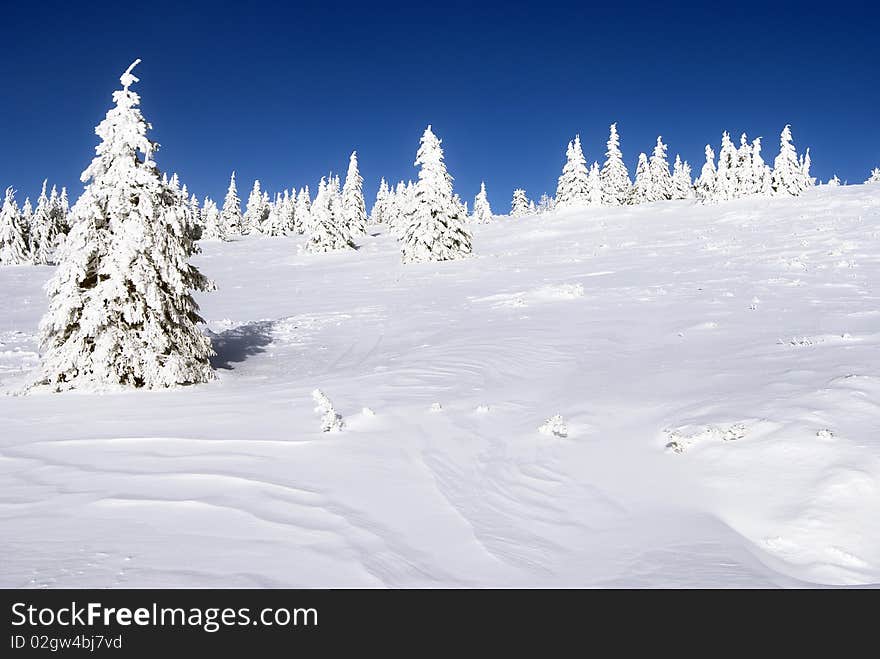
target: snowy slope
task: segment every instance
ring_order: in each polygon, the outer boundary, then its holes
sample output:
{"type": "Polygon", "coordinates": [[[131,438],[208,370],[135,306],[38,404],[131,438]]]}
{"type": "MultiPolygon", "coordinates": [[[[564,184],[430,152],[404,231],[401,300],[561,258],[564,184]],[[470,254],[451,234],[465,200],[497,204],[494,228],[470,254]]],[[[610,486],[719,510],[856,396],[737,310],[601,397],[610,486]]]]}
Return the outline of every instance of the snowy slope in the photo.
{"type": "MultiPolygon", "coordinates": [[[[200,298],[218,349],[219,382],[168,392],[0,396],[0,586],[782,586],[880,584],[880,217],[880,185],[815,189],[796,200],[750,199],[710,207],[678,202],[510,219],[473,227],[476,257],[457,262],[402,266],[395,242],[387,235],[370,236],[358,252],[312,255],[297,252],[301,238],[251,238],[232,243],[206,243],[198,262],[220,289],[200,298]],[[346,421],[341,433],[322,433],[310,391],[323,389],[346,421]],[[568,437],[540,433],[537,428],[557,412],[567,423],[568,437]]],[[[41,289],[50,267],[0,268],[0,389],[18,392],[36,363],[35,329],[46,304],[41,289]]]]}

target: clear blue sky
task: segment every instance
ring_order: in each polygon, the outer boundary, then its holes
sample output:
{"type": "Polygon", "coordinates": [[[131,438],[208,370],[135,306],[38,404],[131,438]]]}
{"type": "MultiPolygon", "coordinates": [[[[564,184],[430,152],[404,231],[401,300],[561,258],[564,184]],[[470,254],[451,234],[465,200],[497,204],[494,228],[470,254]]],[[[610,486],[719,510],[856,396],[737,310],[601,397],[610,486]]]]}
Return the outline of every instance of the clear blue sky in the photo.
{"type": "Polygon", "coordinates": [[[532,197],[554,192],[567,141],[580,132],[588,161],[602,159],[608,124],[617,120],[630,173],[640,150],[649,151],[658,133],[699,172],[706,142],[719,143],[721,130],[764,137],[764,158],[773,161],[782,125],[791,122],[798,150],[811,145],[815,175],[862,182],[880,157],[880,2],[730,2],[720,11],[713,2],[570,3],[505,1],[424,3],[316,2],[239,4],[193,3],[184,7],[162,0],[138,3],[123,0],[116,3],[8,3],[4,6],[0,98],[0,186],[12,185],[34,199],[44,176],[80,194],[79,174],[90,161],[97,140],[92,130],[108,109],[121,72],[138,56],[142,107],[162,148],[157,158],[163,171],[177,171],[194,193],[222,198],[231,169],[236,169],[243,198],[256,176],[271,190],[314,183],[331,169],[344,175],[350,151],[357,148],[369,203],[381,176],[394,180],[416,176],[412,165],[419,136],[429,122],[442,139],[457,191],[470,202],[482,178],[498,211],[507,210],[513,188],[523,186],[532,197]]]}

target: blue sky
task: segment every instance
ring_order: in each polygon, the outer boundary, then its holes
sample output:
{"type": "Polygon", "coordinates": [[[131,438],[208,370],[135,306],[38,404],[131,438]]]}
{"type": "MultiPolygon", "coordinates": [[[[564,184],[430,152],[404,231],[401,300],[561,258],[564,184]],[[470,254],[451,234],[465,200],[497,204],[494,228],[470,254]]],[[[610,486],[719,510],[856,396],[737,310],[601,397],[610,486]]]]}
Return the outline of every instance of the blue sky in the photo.
{"type": "Polygon", "coordinates": [[[96,140],[93,129],[109,107],[120,73],[138,56],[142,107],[162,148],[157,159],[163,171],[177,171],[193,192],[222,199],[231,169],[237,169],[241,197],[258,177],[269,190],[314,183],[331,169],[344,175],[349,153],[357,148],[369,203],[381,176],[393,180],[416,177],[412,164],[420,134],[429,122],[443,140],[448,164],[461,197],[470,201],[484,178],[495,209],[507,210],[513,188],[524,187],[531,197],[554,192],[567,141],[580,132],[588,161],[602,160],[608,124],[618,122],[625,159],[632,173],[639,151],[649,151],[658,134],[699,171],[706,142],[717,146],[722,130],[764,137],[764,158],[773,162],[782,125],[791,122],[797,148],[812,147],[814,175],[861,182],[880,161],[880,3],[735,2],[722,11],[712,3],[631,2],[606,4],[533,2],[358,3],[308,2],[227,6],[216,3],[190,3],[186,8],[162,0],[146,3],[16,3],[5,6],[0,103],[0,181],[35,199],[42,178],[70,187],[73,199],[80,193],[79,175],[91,159],[96,140]]]}

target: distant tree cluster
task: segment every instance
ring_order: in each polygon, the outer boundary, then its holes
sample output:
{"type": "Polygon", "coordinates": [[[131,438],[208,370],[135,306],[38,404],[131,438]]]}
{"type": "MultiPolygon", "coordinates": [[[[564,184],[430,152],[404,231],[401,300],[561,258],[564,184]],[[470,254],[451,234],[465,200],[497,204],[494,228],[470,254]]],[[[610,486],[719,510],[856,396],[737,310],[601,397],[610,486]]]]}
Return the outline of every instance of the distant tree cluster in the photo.
{"type": "Polygon", "coordinates": [[[28,197],[20,209],[17,204],[13,188],[7,188],[0,213],[0,265],[19,265],[24,264],[51,265],[55,264],[55,254],[69,230],[68,221],[69,209],[67,192],[64,187],[59,194],[54,185],[48,195],[46,191],[47,184],[45,180],[35,209],[28,197]]]}

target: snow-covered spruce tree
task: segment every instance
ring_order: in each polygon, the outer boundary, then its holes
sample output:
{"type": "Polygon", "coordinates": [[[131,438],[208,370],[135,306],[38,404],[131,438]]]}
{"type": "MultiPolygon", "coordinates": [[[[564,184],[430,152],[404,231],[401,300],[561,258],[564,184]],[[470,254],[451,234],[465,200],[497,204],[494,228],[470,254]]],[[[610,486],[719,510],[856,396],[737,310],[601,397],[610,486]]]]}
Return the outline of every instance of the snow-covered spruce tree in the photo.
{"type": "Polygon", "coordinates": [[[806,186],[803,170],[792,141],[790,125],[786,125],[780,136],[780,151],[774,161],[772,180],[772,186],[775,196],[798,196],[805,190],[806,186]]]}
{"type": "Polygon", "coordinates": [[[737,151],[731,140],[728,132],[724,131],[722,137],[722,141],[716,175],[715,201],[725,201],[735,199],[738,192],[737,169],[737,151]]]}
{"type": "Polygon", "coordinates": [[[15,192],[12,187],[8,187],[5,192],[5,196],[0,215],[0,265],[12,265],[25,264],[31,262],[31,257],[26,237],[27,233],[24,223],[24,218],[15,200],[15,192]]]}
{"type": "Polygon", "coordinates": [[[687,161],[681,161],[680,156],[677,154],[674,162],[672,178],[673,188],[673,199],[687,199],[693,197],[693,184],[691,178],[691,168],[687,161]]]}
{"type": "Polygon", "coordinates": [[[312,206],[308,184],[299,190],[300,191],[295,203],[295,229],[297,233],[302,234],[306,232],[310,222],[311,206],[312,206]]]}
{"type": "Polygon", "coordinates": [[[811,163],[810,149],[809,146],[806,150],[805,154],[801,160],[801,169],[803,176],[805,189],[815,185],[815,179],[810,175],[811,163]]]}
{"type": "Polygon", "coordinates": [[[221,217],[221,213],[216,204],[211,198],[205,197],[202,207],[203,229],[201,238],[204,240],[220,240],[225,241],[229,240],[226,234],[225,227],[221,217]]]}
{"type": "Polygon", "coordinates": [[[528,215],[530,211],[528,198],[524,189],[514,189],[511,205],[511,210],[509,214],[512,217],[519,217],[528,215]]]}
{"type": "Polygon", "coordinates": [[[469,214],[467,202],[463,201],[457,193],[453,193],[453,203],[458,207],[459,211],[459,217],[463,218],[467,218],[469,214]]]}
{"type": "Polygon", "coordinates": [[[21,217],[21,224],[24,234],[24,238],[29,254],[29,262],[33,263],[33,259],[36,248],[34,242],[34,209],[28,196],[26,198],[20,211],[21,217]]]}
{"type": "Polygon", "coordinates": [[[633,186],[631,190],[628,203],[634,205],[648,202],[651,189],[651,177],[647,155],[643,152],[639,154],[633,186]]]}
{"type": "Polygon", "coordinates": [[[753,145],[749,144],[746,133],[742,133],[740,141],[740,146],[737,150],[735,175],[737,184],[735,195],[737,198],[757,194],[760,190],[760,185],[761,181],[755,178],[754,163],[754,150],[753,145]]]}
{"type": "Polygon", "coordinates": [[[363,192],[363,179],[359,173],[357,155],[356,151],[352,151],[344,185],[342,191],[342,209],[344,221],[348,224],[350,232],[354,235],[360,236],[366,234],[367,217],[363,192]]]}
{"type": "Polygon", "coordinates": [[[673,195],[673,187],[672,180],[667,159],[667,147],[662,141],[662,137],[658,136],[655,147],[649,162],[650,184],[648,195],[648,201],[659,201],[672,199],[673,195]]]}
{"type": "Polygon", "coordinates": [[[242,222],[241,202],[238,196],[235,180],[235,172],[233,171],[231,177],[229,186],[224,201],[220,217],[221,226],[223,227],[223,232],[227,239],[241,234],[242,222]]]}
{"type": "Polygon", "coordinates": [[[306,248],[309,252],[318,253],[344,249],[355,249],[355,244],[349,232],[348,227],[341,214],[341,205],[337,199],[337,192],[333,189],[335,185],[334,178],[331,174],[327,180],[322,177],[315,200],[311,206],[309,223],[307,229],[308,237],[306,248]]]}
{"type": "Polygon", "coordinates": [[[827,181],[826,185],[832,187],[838,187],[841,185],[841,181],[837,175],[834,175],[832,178],[827,181]]]}
{"type": "Polygon", "coordinates": [[[601,171],[598,162],[594,162],[590,169],[588,179],[588,202],[590,206],[598,206],[602,205],[602,198],[603,200],[601,181],[601,171]]]}
{"type": "Polygon", "coordinates": [[[558,180],[556,199],[557,206],[561,208],[566,206],[585,205],[589,202],[589,175],[579,136],[576,135],[575,140],[568,145],[566,155],[566,163],[558,180]]]}
{"type": "Polygon", "coordinates": [[[269,213],[262,225],[262,234],[273,237],[285,235],[285,220],[282,210],[282,200],[279,193],[276,193],[275,202],[269,204],[269,213]]]}
{"type": "Polygon", "coordinates": [[[52,220],[58,232],[57,241],[60,245],[69,230],[68,217],[68,202],[65,188],[62,188],[62,192],[60,196],[54,184],[51,190],[49,201],[49,210],[52,220]]]}
{"type": "Polygon", "coordinates": [[[481,182],[480,192],[474,198],[471,220],[476,223],[487,223],[491,221],[493,217],[484,182],[481,182]]]}
{"type": "Polygon", "coordinates": [[[60,224],[61,218],[54,208],[46,191],[47,181],[44,180],[41,193],[31,221],[31,249],[34,263],[41,265],[54,264],[54,254],[64,227],[60,224]]]}
{"type": "Polygon", "coordinates": [[[73,219],[70,213],[69,201],[66,187],[62,186],[58,199],[58,211],[62,218],[63,227],[65,227],[64,232],[66,235],[72,225],[73,219]]]}
{"type": "Polygon", "coordinates": [[[706,159],[699,177],[695,183],[695,189],[697,197],[704,202],[711,202],[716,201],[715,193],[716,183],[716,178],[715,155],[711,145],[707,144],[705,148],[705,153],[706,159]]]}
{"type": "Polygon", "coordinates": [[[543,214],[551,212],[555,209],[555,199],[543,192],[540,198],[536,209],[538,214],[543,214]]]}
{"type": "Polygon", "coordinates": [[[406,263],[451,260],[462,258],[470,254],[472,250],[471,236],[464,223],[465,218],[460,215],[461,210],[453,200],[452,178],[447,172],[440,140],[435,136],[429,124],[422,136],[415,163],[419,168],[419,177],[404,217],[405,228],[401,237],[402,262],[406,263]]]}
{"type": "Polygon", "coordinates": [[[120,77],[122,88],[113,94],[114,105],[94,131],[101,140],[94,158],[81,177],[86,187],[76,206],[77,219],[59,254],[59,267],[46,286],[50,306],[40,325],[40,339],[44,350],[41,374],[35,384],[59,390],[95,386],[122,386],[156,388],[204,382],[215,377],[208,360],[213,353],[209,339],[198,330],[197,323],[202,322],[191,292],[214,287],[187,259],[197,251],[182,208],[168,186],[164,185],[153,158],[157,145],[146,137],[149,126],[138,108],[139,96],[129,89],[138,79],[131,73],[138,59],[120,77]]]}
{"type": "Polygon", "coordinates": [[[296,205],[296,188],[289,190],[285,190],[282,201],[282,211],[285,233],[289,234],[293,234],[297,232],[296,205]]]}
{"type": "Polygon", "coordinates": [[[620,142],[615,123],[610,126],[610,135],[607,143],[606,160],[600,173],[602,192],[602,204],[614,206],[626,204],[630,194],[632,184],[619,147],[620,142]]]}
{"type": "Polygon", "coordinates": [[[764,196],[770,196],[772,193],[772,170],[766,164],[761,154],[762,144],[762,137],[756,137],[752,143],[752,173],[751,177],[755,187],[755,193],[764,196]]]}
{"type": "Polygon", "coordinates": [[[865,182],[867,184],[880,183],[880,168],[874,168],[865,182]]]}
{"type": "Polygon", "coordinates": [[[261,188],[260,181],[256,179],[248,199],[245,212],[242,217],[241,226],[241,231],[242,235],[248,235],[261,232],[263,222],[268,218],[269,212],[269,208],[261,188]]]}
{"type": "Polygon", "coordinates": [[[375,201],[370,213],[370,221],[374,224],[384,224],[386,221],[386,216],[389,194],[389,189],[387,183],[383,176],[381,179],[379,188],[377,192],[375,201]]]}

